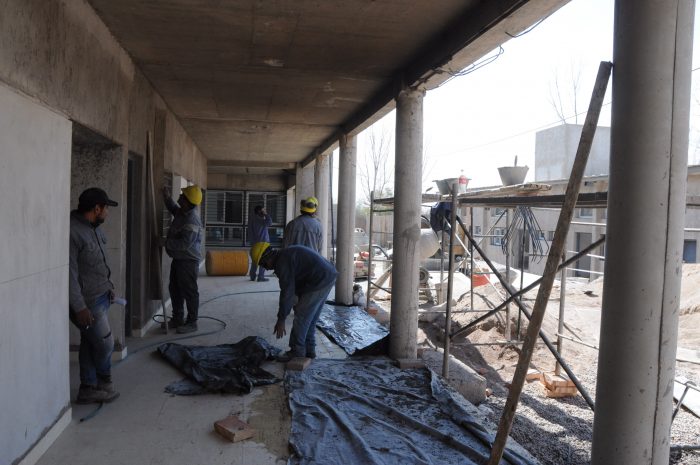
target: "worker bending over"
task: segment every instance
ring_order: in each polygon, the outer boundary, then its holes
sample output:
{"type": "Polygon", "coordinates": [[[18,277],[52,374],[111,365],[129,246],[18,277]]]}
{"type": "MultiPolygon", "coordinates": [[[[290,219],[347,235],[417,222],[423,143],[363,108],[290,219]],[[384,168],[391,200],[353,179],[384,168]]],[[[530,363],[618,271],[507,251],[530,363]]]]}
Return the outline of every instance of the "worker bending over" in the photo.
{"type": "Polygon", "coordinates": [[[269,243],[262,242],[254,245],[251,249],[251,257],[253,262],[269,270],[274,270],[279,279],[280,293],[277,321],[274,327],[274,333],[278,339],[286,335],[285,320],[291,311],[296,296],[298,300],[294,308],[295,313],[289,340],[290,350],[278,357],[278,361],[288,361],[295,357],[316,358],[315,326],[331,289],[335,284],[337,272],[332,264],[315,251],[307,247],[293,245],[280,250],[272,249],[269,243]]]}

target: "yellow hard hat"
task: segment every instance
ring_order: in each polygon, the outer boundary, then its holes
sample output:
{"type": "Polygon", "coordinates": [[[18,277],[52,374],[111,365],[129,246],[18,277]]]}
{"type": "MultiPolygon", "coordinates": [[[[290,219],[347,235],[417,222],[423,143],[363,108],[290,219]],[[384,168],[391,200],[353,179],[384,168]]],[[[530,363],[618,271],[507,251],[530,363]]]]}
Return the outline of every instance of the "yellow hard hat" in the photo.
{"type": "Polygon", "coordinates": [[[258,266],[260,259],[265,251],[270,247],[270,243],[266,242],[257,242],[251,247],[250,251],[250,255],[254,264],[258,266]]]}
{"type": "Polygon", "coordinates": [[[189,202],[194,205],[200,205],[202,201],[202,192],[199,186],[193,185],[180,189],[189,202]]]}
{"type": "Polygon", "coordinates": [[[300,210],[307,213],[312,213],[316,212],[318,205],[318,200],[314,197],[312,196],[302,200],[300,210]]]}

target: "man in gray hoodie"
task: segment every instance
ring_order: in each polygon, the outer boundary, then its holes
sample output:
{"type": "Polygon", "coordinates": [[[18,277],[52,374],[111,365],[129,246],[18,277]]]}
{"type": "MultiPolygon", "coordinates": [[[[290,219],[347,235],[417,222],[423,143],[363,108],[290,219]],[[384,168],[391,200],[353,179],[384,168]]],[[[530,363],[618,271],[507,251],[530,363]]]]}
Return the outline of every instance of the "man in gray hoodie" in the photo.
{"type": "Polygon", "coordinates": [[[69,284],[69,314],[71,322],[80,330],[79,362],[81,382],[76,402],[81,404],[111,402],[119,396],[119,392],[114,391],[111,376],[111,355],[113,351],[113,338],[107,315],[108,310],[114,299],[114,286],[110,279],[111,273],[106,260],[106,239],[100,227],[107,217],[109,207],[117,207],[118,203],[110,199],[104,190],[94,187],[85,190],[80,196],[77,209],[71,212],[70,219],[69,284]]]}

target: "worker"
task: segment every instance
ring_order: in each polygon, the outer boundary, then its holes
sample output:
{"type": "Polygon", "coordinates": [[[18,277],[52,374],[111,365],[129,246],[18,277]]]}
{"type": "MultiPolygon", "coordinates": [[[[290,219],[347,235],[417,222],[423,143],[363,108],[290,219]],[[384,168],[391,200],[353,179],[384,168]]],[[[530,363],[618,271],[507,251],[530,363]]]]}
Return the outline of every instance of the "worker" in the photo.
{"type": "Polygon", "coordinates": [[[318,200],[314,197],[309,197],[301,201],[300,210],[300,215],[287,224],[284,231],[283,244],[285,248],[291,245],[304,245],[321,254],[323,235],[321,224],[315,215],[318,207],[318,200]]]}
{"type": "Polygon", "coordinates": [[[289,339],[290,350],[277,357],[278,361],[286,362],[296,357],[316,358],[315,326],[330,291],[335,283],[337,272],[331,263],[312,249],[303,246],[293,245],[280,250],[271,248],[269,243],[262,242],[254,245],[251,250],[251,258],[257,264],[268,270],[274,270],[279,280],[280,294],[277,318],[273,331],[278,340],[286,334],[285,320],[291,311],[296,296],[298,300],[294,308],[295,312],[289,339]]]}
{"type": "Polygon", "coordinates": [[[107,219],[109,207],[117,207],[118,203],[110,199],[105,191],[96,187],[86,189],[80,194],[77,209],[70,213],[69,284],[69,319],[80,331],[79,363],[80,381],[76,402],[82,404],[110,402],[120,396],[114,389],[111,374],[111,357],[114,345],[114,341],[108,318],[108,311],[115,298],[114,286],[111,280],[111,272],[106,259],[106,238],[100,226],[107,219]]]}
{"type": "Polygon", "coordinates": [[[172,305],[172,318],[169,325],[176,329],[176,333],[189,333],[197,331],[199,297],[197,280],[202,254],[201,248],[203,231],[202,224],[197,206],[202,203],[202,191],[198,186],[192,185],[181,189],[181,193],[176,204],[171,197],[168,188],[164,187],[162,191],[164,202],[173,217],[165,242],[166,253],[172,258],[169,283],[169,289],[172,305]],[[184,320],[184,305],[185,301],[187,305],[187,318],[184,320]]]}
{"type": "MultiPolygon", "coordinates": [[[[250,216],[248,227],[248,233],[249,243],[254,244],[260,242],[270,242],[269,233],[268,228],[272,225],[272,220],[270,216],[262,205],[257,205],[254,209],[254,214],[250,216]]],[[[265,277],[265,269],[259,266],[251,261],[249,276],[251,281],[264,282],[269,280],[265,277]]]]}

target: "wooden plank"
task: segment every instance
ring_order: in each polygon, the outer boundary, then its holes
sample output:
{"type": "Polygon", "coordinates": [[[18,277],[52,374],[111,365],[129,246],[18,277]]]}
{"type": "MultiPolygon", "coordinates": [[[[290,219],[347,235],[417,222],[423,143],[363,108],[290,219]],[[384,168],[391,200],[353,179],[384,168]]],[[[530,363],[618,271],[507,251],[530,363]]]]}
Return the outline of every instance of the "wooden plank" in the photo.
{"type": "Polygon", "coordinates": [[[700,350],[695,350],[678,347],[677,349],[676,360],[681,361],[698,364],[700,364],[700,350]]]}
{"type": "MultiPolygon", "coordinates": [[[[694,414],[695,416],[700,417],[700,392],[695,389],[689,388],[683,400],[683,406],[694,414]]],[[[683,377],[677,377],[674,381],[673,396],[676,401],[680,399],[686,387],[685,385],[689,380],[683,377]]]]}

